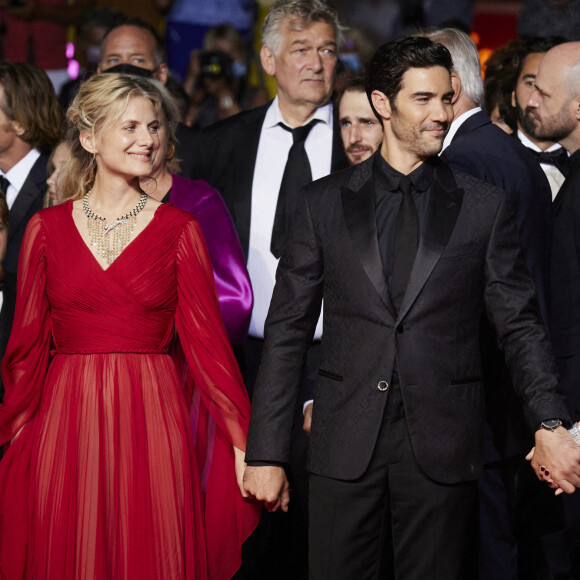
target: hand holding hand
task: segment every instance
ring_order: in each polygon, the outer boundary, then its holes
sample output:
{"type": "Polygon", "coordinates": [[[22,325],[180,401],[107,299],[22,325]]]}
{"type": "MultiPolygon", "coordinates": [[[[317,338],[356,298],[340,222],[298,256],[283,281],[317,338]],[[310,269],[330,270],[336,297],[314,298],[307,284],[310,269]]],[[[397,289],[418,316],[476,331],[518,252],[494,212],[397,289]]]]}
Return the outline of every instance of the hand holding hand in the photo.
{"type": "MultiPolygon", "coordinates": [[[[535,434],[536,445],[527,456],[538,478],[543,481],[547,481],[552,488],[559,488],[564,492],[571,494],[580,486],[580,447],[569,432],[564,427],[559,427],[553,431],[539,429],[535,434]]],[[[561,493],[557,489],[556,494],[561,493]]]]}
{"type": "Polygon", "coordinates": [[[284,469],[279,466],[247,466],[244,473],[243,484],[248,495],[253,497],[259,501],[263,501],[266,508],[269,512],[274,512],[281,508],[283,512],[287,512],[290,499],[289,494],[289,484],[284,469]]]}
{"type": "Polygon", "coordinates": [[[245,452],[234,446],[235,466],[235,471],[237,483],[243,497],[249,497],[244,487],[243,482],[244,472],[246,467],[245,460],[245,452]]]}

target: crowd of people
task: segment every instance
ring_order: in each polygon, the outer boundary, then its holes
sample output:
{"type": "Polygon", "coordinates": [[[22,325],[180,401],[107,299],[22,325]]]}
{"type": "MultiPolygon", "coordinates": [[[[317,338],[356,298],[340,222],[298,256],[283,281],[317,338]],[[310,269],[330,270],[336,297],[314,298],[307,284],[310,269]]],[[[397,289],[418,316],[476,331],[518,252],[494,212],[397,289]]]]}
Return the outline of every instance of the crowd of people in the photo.
{"type": "Polygon", "coordinates": [[[264,11],[257,50],[253,45],[260,10],[249,0],[202,2],[151,0],[148,19],[127,1],[125,14],[111,2],[84,1],[58,17],[59,0],[48,1],[37,16],[24,6],[0,7],[4,24],[48,20],[47,44],[64,24],[78,24],[79,77],[65,82],[57,69],[4,60],[0,62],[0,358],[0,579],[354,580],[376,578],[459,580],[572,580],[580,577],[580,446],[570,431],[580,414],[580,212],[576,206],[580,176],[580,43],[561,36],[524,36],[498,48],[483,68],[468,29],[474,2],[363,2],[357,16],[343,6],[346,21],[327,0],[276,0],[264,11]],[[379,9],[394,12],[393,33],[374,50],[346,24],[379,9]],[[163,15],[167,23],[165,39],[159,32],[163,15]],[[275,95],[265,79],[275,78],[275,95]]]}

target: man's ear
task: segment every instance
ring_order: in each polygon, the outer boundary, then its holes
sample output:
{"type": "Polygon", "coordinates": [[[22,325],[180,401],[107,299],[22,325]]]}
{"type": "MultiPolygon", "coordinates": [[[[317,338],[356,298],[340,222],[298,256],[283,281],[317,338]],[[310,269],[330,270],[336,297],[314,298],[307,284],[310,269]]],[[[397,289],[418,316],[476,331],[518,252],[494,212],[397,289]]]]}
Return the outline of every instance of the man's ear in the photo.
{"type": "Polygon", "coordinates": [[[452,72],[451,75],[451,80],[452,88],[454,92],[454,95],[452,99],[452,104],[454,105],[457,101],[461,93],[462,88],[461,85],[461,81],[459,77],[456,73],[452,72]]]}
{"type": "Polygon", "coordinates": [[[378,90],[374,90],[371,94],[371,98],[373,106],[377,112],[383,120],[390,120],[392,113],[392,108],[390,102],[388,98],[385,94],[378,90]]]}
{"type": "Polygon", "coordinates": [[[166,63],[161,63],[158,68],[155,72],[154,74],[154,78],[164,85],[166,84],[168,76],[168,68],[166,63]]]}
{"type": "Polygon", "coordinates": [[[262,67],[267,74],[271,76],[275,76],[275,56],[272,50],[267,46],[263,45],[260,52],[260,56],[262,67]]]}
{"type": "Polygon", "coordinates": [[[514,89],[511,93],[511,106],[514,108],[516,108],[516,94],[514,89]]]}
{"type": "Polygon", "coordinates": [[[574,113],[574,118],[578,121],[580,121],[580,94],[579,94],[573,99],[574,113]]]}
{"type": "Polygon", "coordinates": [[[93,135],[87,131],[82,131],[80,134],[79,139],[82,146],[85,150],[94,155],[96,152],[95,140],[93,135]]]}
{"type": "Polygon", "coordinates": [[[13,129],[15,134],[19,137],[20,137],[25,133],[25,129],[21,124],[21,123],[15,120],[14,119],[11,123],[13,129]]]}

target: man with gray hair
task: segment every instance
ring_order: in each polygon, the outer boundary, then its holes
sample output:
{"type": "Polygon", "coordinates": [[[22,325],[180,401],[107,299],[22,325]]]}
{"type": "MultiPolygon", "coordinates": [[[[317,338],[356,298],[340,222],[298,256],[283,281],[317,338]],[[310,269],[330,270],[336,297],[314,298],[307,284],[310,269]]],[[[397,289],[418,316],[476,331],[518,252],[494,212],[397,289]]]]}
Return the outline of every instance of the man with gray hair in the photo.
{"type": "MultiPolygon", "coordinates": [[[[237,354],[248,391],[252,394],[264,340],[264,325],[274,286],[276,269],[294,220],[297,195],[302,186],[348,165],[342,143],[340,130],[330,101],[334,83],[338,47],[342,31],[336,11],[323,0],[277,0],[266,17],[262,29],[262,46],[260,54],[263,69],[277,80],[277,96],[270,104],[238,114],[206,128],[199,134],[192,154],[194,178],[202,179],[220,191],[232,216],[246,258],[254,293],[254,305],[247,342],[237,354]]],[[[306,577],[306,476],[304,463],[307,441],[302,431],[302,405],[296,409],[293,459],[289,467],[295,501],[291,518],[279,519],[279,513],[265,518],[294,529],[294,535],[280,536],[280,530],[266,534],[282,548],[264,547],[260,553],[262,574],[248,571],[246,577],[288,578],[293,580],[306,577]],[[266,560],[274,566],[264,571],[266,560]]],[[[316,376],[322,327],[319,323],[303,374],[302,402],[310,398],[309,386],[316,376]]],[[[242,571],[248,562],[246,557],[242,571]]]]}
{"type": "MultiPolygon", "coordinates": [[[[454,118],[443,144],[442,157],[453,168],[478,178],[502,189],[511,196],[515,205],[517,223],[528,269],[535,281],[542,315],[547,322],[547,301],[551,235],[551,191],[545,175],[531,154],[521,143],[492,124],[487,114],[480,107],[483,100],[483,86],[480,61],[476,47],[466,34],[456,29],[447,28],[428,32],[425,36],[448,47],[453,60],[452,85],[455,93],[453,101],[454,118]]],[[[480,517],[480,578],[498,580],[515,578],[517,571],[517,547],[512,528],[515,472],[529,445],[529,434],[524,423],[520,400],[514,396],[508,372],[491,326],[485,320],[483,324],[482,355],[486,397],[486,414],[487,426],[484,450],[485,472],[479,483],[480,517]]]]}

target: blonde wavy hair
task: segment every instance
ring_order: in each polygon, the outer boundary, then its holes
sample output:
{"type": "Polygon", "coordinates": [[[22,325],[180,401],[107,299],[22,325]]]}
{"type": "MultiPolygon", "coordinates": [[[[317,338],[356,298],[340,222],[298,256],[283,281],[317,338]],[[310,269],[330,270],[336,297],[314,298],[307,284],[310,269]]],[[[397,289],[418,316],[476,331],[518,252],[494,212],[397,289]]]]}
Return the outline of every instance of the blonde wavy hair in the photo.
{"type": "Polygon", "coordinates": [[[168,147],[165,163],[171,168],[175,153],[175,130],[177,115],[175,105],[166,89],[157,81],[136,76],[116,73],[101,73],[84,82],[67,112],[67,128],[65,140],[71,149],[71,157],[58,176],[58,187],[63,193],[63,202],[82,198],[85,193],[91,189],[94,183],[97,171],[95,156],[83,148],[80,141],[81,132],[86,132],[90,134],[94,142],[98,144],[101,136],[117,123],[126,109],[131,99],[141,97],[148,99],[152,104],[160,122],[164,123],[167,131],[168,147]]]}

